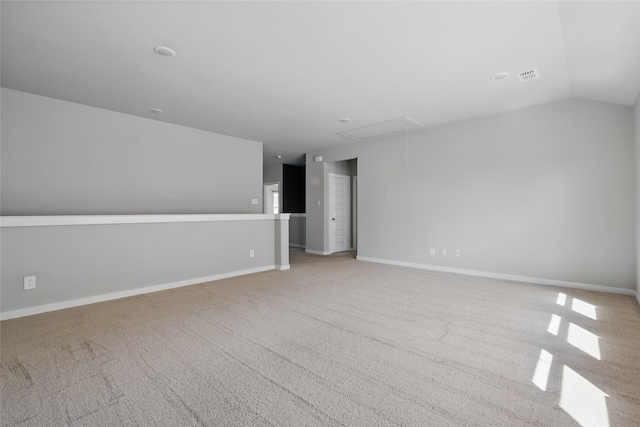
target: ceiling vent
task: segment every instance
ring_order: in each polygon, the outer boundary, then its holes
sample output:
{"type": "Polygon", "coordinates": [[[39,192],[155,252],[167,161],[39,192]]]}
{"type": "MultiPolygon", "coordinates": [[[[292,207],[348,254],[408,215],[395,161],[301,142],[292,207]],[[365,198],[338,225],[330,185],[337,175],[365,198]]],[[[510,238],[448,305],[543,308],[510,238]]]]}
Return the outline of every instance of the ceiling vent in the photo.
{"type": "Polygon", "coordinates": [[[522,83],[523,82],[539,78],[540,76],[539,72],[536,68],[531,70],[525,71],[518,74],[519,79],[522,83]]]}
{"type": "Polygon", "coordinates": [[[359,141],[366,140],[402,132],[423,128],[423,125],[407,117],[402,117],[390,120],[358,128],[336,133],[339,135],[351,139],[359,141]]]}

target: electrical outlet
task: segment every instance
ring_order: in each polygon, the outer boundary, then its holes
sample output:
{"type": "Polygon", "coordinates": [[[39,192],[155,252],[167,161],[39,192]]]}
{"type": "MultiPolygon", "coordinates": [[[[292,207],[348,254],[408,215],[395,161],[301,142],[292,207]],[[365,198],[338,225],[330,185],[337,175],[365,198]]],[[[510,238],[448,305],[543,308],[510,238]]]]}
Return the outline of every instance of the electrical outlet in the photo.
{"type": "Polygon", "coordinates": [[[455,255],[459,257],[460,255],[461,257],[461,250],[457,249],[456,248],[455,255]]]}
{"type": "Polygon", "coordinates": [[[249,254],[250,258],[254,258],[255,257],[255,253],[254,249],[251,249],[249,252],[249,254]]]}
{"type": "Polygon", "coordinates": [[[442,249],[441,252],[442,256],[447,256],[447,251],[446,249],[442,249]]]}
{"type": "Polygon", "coordinates": [[[436,254],[436,249],[434,248],[430,248],[429,253],[431,256],[435,256],[436,254]]]}
{"type": "Polygon", "coordinates": [[[255,198],[252,198],[251,200],[251,204],[254,205],[258,205],[259,203],[259,199],[255,198]]]}
{"type": "Polygon", "coordinates": [[[27,276],[29,277],[24,277],[23,286],[24,284],[24,290],[28,290],[35,289],[36,287],[36,276],[27,276]]]}

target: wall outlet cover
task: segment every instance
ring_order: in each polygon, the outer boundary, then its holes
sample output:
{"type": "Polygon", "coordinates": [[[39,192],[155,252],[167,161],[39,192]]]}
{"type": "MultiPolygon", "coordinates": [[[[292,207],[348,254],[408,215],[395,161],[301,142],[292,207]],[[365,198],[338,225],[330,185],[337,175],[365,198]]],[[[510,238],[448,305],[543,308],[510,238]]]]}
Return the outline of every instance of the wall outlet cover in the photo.
{"type": "Polygon", "coordinates": [[[29,277],[24,277],[23,285],[25,290],[35,289],[36,287],[36,276],[27,276],[29,277]]]}

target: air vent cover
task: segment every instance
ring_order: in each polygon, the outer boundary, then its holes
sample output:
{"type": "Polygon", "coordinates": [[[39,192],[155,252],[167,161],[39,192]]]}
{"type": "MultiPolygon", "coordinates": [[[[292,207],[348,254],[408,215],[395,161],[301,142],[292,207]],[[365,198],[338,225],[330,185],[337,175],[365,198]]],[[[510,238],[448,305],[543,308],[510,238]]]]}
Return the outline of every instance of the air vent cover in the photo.
{"type": "Polygon", "coordinates": [[[423,128],[421,124],[407,117],[402,117],[395,119],[386,121],[366,126],[345,131],[337,133],[338,135],[359,141],[366,140],[401,132],[423,128]]]}
{"type": "Polygon", "coordinates": [[[519,79],[522,83],[523,82],[539,78],[540,76],[539,72],[536,68],[531,70],[525,71],[518,74],[519,79]]]}

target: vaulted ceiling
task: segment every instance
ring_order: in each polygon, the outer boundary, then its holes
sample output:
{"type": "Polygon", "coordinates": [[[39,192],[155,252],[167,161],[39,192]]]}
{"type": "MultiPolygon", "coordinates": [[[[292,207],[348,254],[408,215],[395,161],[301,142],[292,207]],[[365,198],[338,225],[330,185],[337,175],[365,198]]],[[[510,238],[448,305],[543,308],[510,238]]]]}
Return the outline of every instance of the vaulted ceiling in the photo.
{"type": "Polygon", "coordinates": [[[353,142],[336,133],[406,115],[427,127],[572,98],[580,98],[632,106],[640,90],[640,3],[636,1],[558,1],[302,2],[261,2],[115,1],[59,2],[2,1],[1,10],[1,83],[4,87],[238,137],[264,142],[266,163],[277,161],[296,162],[301,154],[312,149],[353,142]],[[517,73],[533,69],[539,70],[539,78],[521,83],[517,73]],[[168,46],[178,53],[174,58],[155,55],[155,46],[168,46]],[[510,77],[500,80],[489,79],[497,72],[508,72],[510,77]],[[149,113],[150,107],[164,110],[162,115],[149,113]],[[352,119],[347,124],[337,121],[345,117],[352,119]]]}

